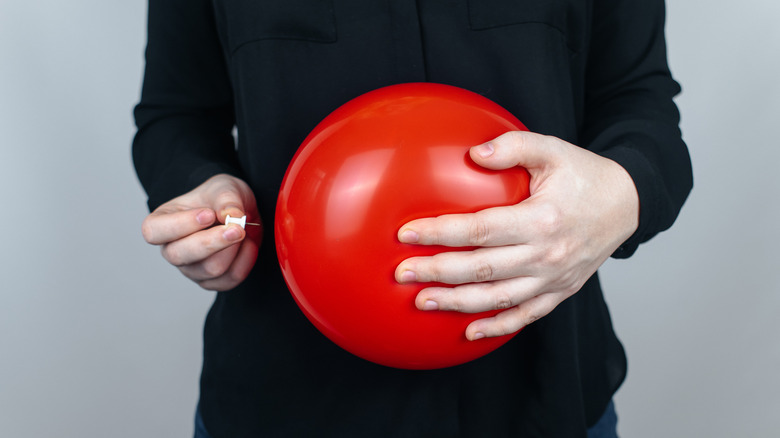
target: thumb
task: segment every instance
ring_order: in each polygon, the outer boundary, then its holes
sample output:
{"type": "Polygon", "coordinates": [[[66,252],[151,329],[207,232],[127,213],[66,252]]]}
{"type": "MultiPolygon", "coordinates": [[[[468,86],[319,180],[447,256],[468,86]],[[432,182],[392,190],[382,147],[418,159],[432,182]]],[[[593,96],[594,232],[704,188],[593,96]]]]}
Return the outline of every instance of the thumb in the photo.
{"type": "Polygon", "coordinates": [[[471,148],[470,155],[473,161],[484,168],[496,170],[507,169],[516,166],[524,167],[530,171],[542,169],[553,164],[555,156],[556,145],[551,137],[526,131],[511,131],[485,143],[471,148]]]}
{"type": "Polygon", "coordinates": [[[246,198],[251,195],[251,189],[242,181],[236,178],[228,177],[214,179],[206,194],[207,202],[216,213],[220,222],[224,223],[227,215],[240,218],[246,214],[247,206],[246,198]]]}

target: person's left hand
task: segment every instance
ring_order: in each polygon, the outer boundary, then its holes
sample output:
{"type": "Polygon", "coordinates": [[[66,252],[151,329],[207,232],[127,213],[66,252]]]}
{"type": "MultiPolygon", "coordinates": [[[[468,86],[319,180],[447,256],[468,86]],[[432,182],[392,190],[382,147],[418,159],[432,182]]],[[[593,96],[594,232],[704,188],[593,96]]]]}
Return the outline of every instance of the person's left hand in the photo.
{"type": "Polygon", "coordinates": [[[633,181],[625,169],[613,161],[554,137],[526,132],[510,132],[482,145],[473,147],[469,154],[479,166],[496,170],[519,166],[525,167],[531,175],[529,198],[516,205],[486,209],[472,214],[454,214],[411,221],[400,228],[398,238],[402,243],[456,247],[479,247],[473,251],[445,252],[429,257],[416,257],[405,260],[396,268],[395,277],[399,283],[438,282],[455,286],[425,288],[417,295],[416,306],[421,310],[455,311],[473,313],[497,309],[506,309],[493,317],[476,320],[467,327],[466,337],[471,340],[513,333],[548,314],[559,304],[579,290],[598,268],[638,227],[639,200],[633,181]]]}

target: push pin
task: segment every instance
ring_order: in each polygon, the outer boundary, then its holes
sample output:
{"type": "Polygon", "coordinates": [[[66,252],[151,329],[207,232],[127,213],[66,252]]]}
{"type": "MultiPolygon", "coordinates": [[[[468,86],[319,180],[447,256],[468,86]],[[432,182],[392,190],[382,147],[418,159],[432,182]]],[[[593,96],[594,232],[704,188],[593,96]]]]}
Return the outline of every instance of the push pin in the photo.
{"type": "Polygon", "coordinates": [[[227,215],[225,222],[225,226],[232,223],[236,224],[240,226],[244,229],[246,225],[261,226],[259,225],[261,224],[257,223],[246,222],[246,215],[240,218],[234,218],[229,215],[227,215]]]}

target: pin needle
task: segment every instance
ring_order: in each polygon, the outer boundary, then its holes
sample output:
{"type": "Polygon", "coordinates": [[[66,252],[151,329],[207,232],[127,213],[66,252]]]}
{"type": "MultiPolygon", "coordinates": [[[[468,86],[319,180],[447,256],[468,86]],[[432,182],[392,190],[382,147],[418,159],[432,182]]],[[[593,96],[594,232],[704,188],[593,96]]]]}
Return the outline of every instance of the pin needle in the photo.
{"type": "Polygon", "coordinates": [[[257,223],[246,222],[246,215],[240,218],[233,218],[229,215],[227,215],[225,223],[225,225],[232,223],[236,224],[242,227],[243,228],[245,228],[245,225],[261,226],[261,224],[257,223]]]}

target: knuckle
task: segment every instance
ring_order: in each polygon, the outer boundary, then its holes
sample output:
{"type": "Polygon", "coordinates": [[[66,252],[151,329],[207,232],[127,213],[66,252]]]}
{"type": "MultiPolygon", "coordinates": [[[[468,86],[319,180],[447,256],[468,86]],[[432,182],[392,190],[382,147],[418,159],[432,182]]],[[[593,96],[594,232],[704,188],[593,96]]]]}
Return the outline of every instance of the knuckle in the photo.
{"type": "Polygon", "coordinates": [[[150,221],[148,216],[142,223],[141,228],[141,232],[144,239],[148,244],[153,244],[155,240],[154,239],[155,235],[153,226],[150,221]]]}
{"type": "Polygon", "coordinates": [[[562,224],[562,212],[558,207],[551,204],[546,204],[539,207],[539,216],[535,222],[539,232],[545,235],[551,235],[556,233],[560,228],[562,224]]]}
{"type": "Polygon", "coordinates": [[[563,291],[564,296],[568,297],[573,295],[579,291],[583,287],[585,280],[578,278],[571,278],[567,285],[563,288],[562,293],[563,291]]]}
{"type": "Polygon", "coordinates": [[[421,239],[421,243],[442,244],[444,237],[439,227],[434,227],[427,232],[428,233],[423,232],[421,239]],[[425,237],[428,237],[428,242],[425,241],[425,237]]]}
{"type": "Polygon", "coordinates": [[[494,270],[491,264],[487,263],[478,263],[474,269],[474,280],[478,282],[483,282],[492,280],[494,276],[494,270]]]}
{"type": "Polygon", "coordinates": [[[222,261],[206,260],[202,266],[203,271],[206,277],[214,279],[226,275],[230,266],[222,261]]]}
{"type": "Polygon", "coordinates": [[[218,205],[227,205],[231,204],[240,203],[239,197],[235,188],[231,187],[227,187],[222,189],[217,193],[215,198],[218,205]]]}
{"type": "Polygon", "coordinates": [[[421,243],[440,244],[445,244],[447,237],[446,231],[450,228],[451,217],[447,215],[421,221],[422,228],[421,233],[421,243]]]}
{"type": "Polygon", "coordinates": [[[239,192],[247,191],[251,192],[249,185],[242,179],[231,176],[228,175],[230,183],[234,192],[239,192]]]}
{"type": "Polygon", "coordinates": [[[468,230],[468,235],[469,243],[476,246],[484,246],[488,242],[490,235],[490,229],[481,214],[475,214],[473,220],[469,223],[468,230]]]}
{"type": "Polygon", "coordinates": [[[547,314],[540,309],[533,308],[525,312],[523,316],[523,325],[526,326],[531,324],[537,321],[547,314]]]}
{"type": "Polygon", "coordinates": [[[422,281],[438,282],[442,282],[443,274],[442,270],[438,266],[434,265],[430,267],[430,269],[426,271],[421,271],[425,273],[422,275],[424,280],[422,281]]]}
{"type": "Polygon", "coordinates": [[[174,245],[164,245],[161,250],[163,258],[171,264],[178,267],[182,266],[186,264],[184,260],[184,255],[181,250],[174,245]]]}
{"type": "Polygon", "coordinates": [[[453,297],[450,299],[439,298],[437,302],[442,310],[457,312],[461,312],[465,309],[464,304],[461,299],[456,297],[453,297]]]}
{"type": "Polygon", "coordinates": [[[524,135],[521,131],[510,131],[505,134],[508,140],[518,147],[522,147],[526,141],[526,137],[524,135]]]}
{"type": "Polygon", "coordinates": [[[526,325],[531,324],[541,319],[541,315],[537,312],[533,312],[526,315],[526,325]]]}
{"type": "Polygon", "coordinates": [[[507,309],[512,307],[513,303],[511,298],[504,292],[495,295],[494,300],[495,300],[494,305],[494,309],[507,309]]]}
{"type": "Polygon", "coordinates": [[[221,240],[222,236],[208,236],[211,237],[207,239],[203,239],[201,245],[206,254],[215,254],[224,249],[224,244],[221,240]]]}
{"type": "Polygon", "coordinates": [[[448,253],[440,253],[431,257],[431,260],[419,260],[416,264],[412,266],[413,269],[418,275],[422,281],[438,282],[442,282],[442,280],[446,275],[445,268],[450,265],[450,258],[448,253]]]}
{"type": "Polygon", "coordinates": [[[568,259],[569,253],[568,248],[563,244],[559,244],[550,248],[545,255],[545,259],[547,264],[555,266],[562,265],[568,259]]]}

